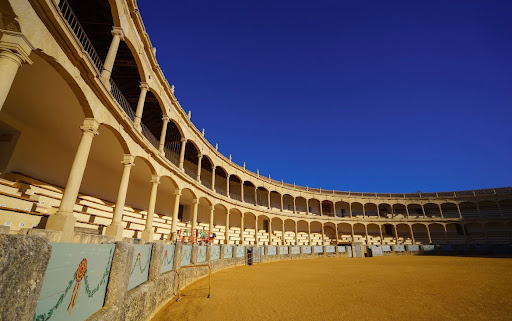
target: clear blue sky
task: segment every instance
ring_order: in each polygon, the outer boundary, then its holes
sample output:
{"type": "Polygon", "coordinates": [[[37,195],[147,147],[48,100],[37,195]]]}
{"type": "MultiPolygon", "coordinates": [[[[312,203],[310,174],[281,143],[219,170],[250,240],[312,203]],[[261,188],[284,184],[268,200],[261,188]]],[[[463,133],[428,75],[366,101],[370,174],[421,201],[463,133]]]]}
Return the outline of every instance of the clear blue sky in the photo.
{"type": "Polygon", "coordinates": [[[512,1],[474,0],[410,1],[239,1],[159,1],[139,0],[139,7],[161,67],[170,83],[176,85],[176,96],[186,111],[192,110],[192,120],[198,129],[205,128],[207,139],[225,155],[232,154],[236,163],[246,162],[248,168],[278,180],[328,189],[374,192],[424,192],[512,186],[512,1]]]}

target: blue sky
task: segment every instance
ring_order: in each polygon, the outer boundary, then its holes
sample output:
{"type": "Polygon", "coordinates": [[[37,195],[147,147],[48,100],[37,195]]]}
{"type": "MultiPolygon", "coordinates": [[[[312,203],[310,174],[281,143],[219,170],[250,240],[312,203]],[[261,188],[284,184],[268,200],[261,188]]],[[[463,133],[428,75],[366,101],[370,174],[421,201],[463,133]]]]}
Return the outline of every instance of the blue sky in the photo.
{"type": "Polygon", "coordinates": [[[426,192],[512,186],[512,18],[512,1],[445,0],[441,1],[182,1],[159,1],[139,0],[139,8],[153,45],[157,48],[157,59],[169,82],[176,86],[176,95],[184,109],[192,111],[192,120],[198,129],[205,128],[207,139],[225,155],[232,154],[234,163],[247,163],[247,168],[286,182],[328,189],[374,192],[426,192]]]}

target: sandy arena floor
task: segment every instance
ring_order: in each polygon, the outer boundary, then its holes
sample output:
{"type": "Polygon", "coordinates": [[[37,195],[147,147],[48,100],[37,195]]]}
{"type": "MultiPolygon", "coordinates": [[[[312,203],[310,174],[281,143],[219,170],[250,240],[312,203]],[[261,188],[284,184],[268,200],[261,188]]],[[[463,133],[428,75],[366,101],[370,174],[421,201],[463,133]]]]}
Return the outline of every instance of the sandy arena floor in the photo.
{"type": "Polygon", "coordinates": [[[447,257],[397,256],[359,259],[337,258],[297,260],[231,268],[212,274],[212,298],[207,298],[207,279],[203,279],[188,286],[183,292],[185,296],[178,303],[173,300],[156,315],[153,321],[186,320],[373,320],[512,320],[512,259],[447,257]]]}

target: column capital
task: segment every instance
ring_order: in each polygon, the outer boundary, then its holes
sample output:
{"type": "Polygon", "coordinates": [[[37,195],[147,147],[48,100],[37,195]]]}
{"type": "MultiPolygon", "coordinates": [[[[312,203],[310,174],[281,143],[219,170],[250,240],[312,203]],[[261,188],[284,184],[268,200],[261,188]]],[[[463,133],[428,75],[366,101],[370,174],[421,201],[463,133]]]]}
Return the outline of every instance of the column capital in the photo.
{"type": "Polygon", "coordinates": [[[115,36],[119,36],[121,40],[124,40],[125,34],[121,27],[113,27],[112,31],[111,32],[112,35],[115,36]]]}
{"type": "Polygon", "coordinates": [[[139,88],[142,90],[150,91],[150,89],[148,83],[144,82],[140,82],[139,88]]]}
{"type": "Polygon", "coordinates": [[[120,162],[125,166],[130,166],[130,167],[135,165],[134,162],[135,157],[133,155],[129,154],[125,154],[123,157],[123,160],[120,162]]]}
{"type": "Polygon", "coordinates": [[[214,206],[209,206],[210,211],[214,211],[214,206]]]}
{"type": "Polygon", "coordinates": [[[193,204],[199,204],[199,199],[198,198],[194,198],[192,201],[193,204]]]}
{"type": "Polygon", "coordinates": [[[0,55],[5,54],[9,55],[20,65],[24,63],[31,64],[33,63],[29,56],[34,47],[22,33],[12,31],[4,30],[0,30],[0,55]]]}
{"type": "Polygon", "coordinates": [[[84,133],[87,132],[91,133],[94,135],[99,135],[99,133],[98,129],[100,124],[96,119],[92,118],[86,118],[84,121],[82,126],[80,126],[80,128],[84,133]]]}
{"type": "Polygon", "coordinates": [[[180,195],[178,196],[181,196],[181,189],[180,188],[176,188],[174,191],[174,195],[176,196],[180,195]]]}
{"type": "Polygon", "coordinates": [[[197,155],[198,159],[202,159],[203,155],[201,154],[199,154],[197,155]]]}
{"type": "Polygon", "coordinates": [[[188,139],[184,137],[181,138],[181,143],[184,143],[188,141],[188,139]]]}
{"type": "Polygon", "coordinates": [[[165,114],[162,118],[162,120],[164,123],[168,123],[170,121],[170,117],[166,115],[165,114]]]}
{"type": "Polygon", "coordinates": [[[152,177],[150,181],[151,183],[156,184],[160,184],[160,176],[159,176],[155,174],[156,175],[152,175],[152,177]]]}

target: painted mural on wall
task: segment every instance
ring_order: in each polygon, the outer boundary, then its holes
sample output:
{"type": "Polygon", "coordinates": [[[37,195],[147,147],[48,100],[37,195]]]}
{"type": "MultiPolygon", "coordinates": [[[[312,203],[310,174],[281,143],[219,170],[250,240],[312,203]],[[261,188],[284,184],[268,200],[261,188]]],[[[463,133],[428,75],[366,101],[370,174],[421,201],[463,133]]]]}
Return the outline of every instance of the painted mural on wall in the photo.
{"type": "Polygon", "coordinates": [[[238,258],[245,257],[245,247],[240,246],[236,248],[236,257],[238,258]]]}
{"type": "Polygon", "coordinates": [[[326,253],[335,253],[335,246],[331,245],[330,246],[326,246],[326,253]]]}
{"type": "Polygon", "coordinates": [[[172,245],[164,245],[163,248],[162,258],[161,269],[161,273],[164,273],[169,271],[173,269],[174,254],[175,250],[175,246],[174,244],[172,245]]]}
{"type": "Polygon", "coordinates": [[[395,252],[405,252],[405,246],[403,245],[394,245],[393,248],[395,252]]]}
{"type": "Polygon", "coordinates": [[[198,251],[197,256],[197,262],[199,263],[204,262],[206,261],[207,247],[208,246],[198,246],[197,251],[198,251]]]}
{"type": "Polygon", "coordinates": [[[233,256],[233,246],[225,246],[224,249],[224,258],[232,258],[233,256]]]}
{"type": "Polygon", "coordinates": [[[318,254],[319,253],[323,253],[323,246],[314,246],[314,253],[318,254]]]}
{"type": "Polygon", "coordinates": [[[416,252],[420,250],[419,245],[408,245],[408,250],[412,252],[416,252]]]}
{"type": "Polygon", "coordinates": [[[293,246],[292,245],[291,250],[292,255],[299,255],[300,253],[300,247],[298,246],[293,246]]]}
{"type": "Polygon", "coordinates": [[[383,256],[382,246],[381,248],[381,246],[373,245],[374,246],[370,246],[370,248],[372,252],[372,256],[383,256]]]}
{"type": "Polygon", "coordinates": [[[130,276],[128,284],[128,290],[132,289],[144,282],[147,281],[149,273],[149,268],[151,256],[152,244],[147,244],[143,245],[135,244],[134,247],[134,251],[130,273],[130,276]]]}
{"type": "Polygon", "coordinates": [[[345,253],[346,251],[346,250],[345,246],[337,246],[339,254],[340,253],[345,253]]]}
{"type": "Polygon", "coordinates": [[[181,266],[186,266],[191,264],[192,246],[193,245],[183,245],[181,251],[181,266]]]}
{"type": "Polygon", "coordinates": [[[216,245],[211,247],[211,255],[210,259],[213,260],[218,260],[220,257],[220,246],[218,245],[216,245]]]}
{"type": "Polygon", "coordinates": [[[311,254],[312,252],[311,246],[303,246],[303,248],[302,249],[304,254],[311,254]]]}
{"type": "Polygon", "coordinates": [[[280,249],[280,254],[283,255],[283,254],[285,255],[289,253],[288,251],[288,247],[286,246],[281,246],[280,249]]]}
{"type": "Polygon", "coordinates": [[[269,256],[274,255],[278,254],[277,253],[277,247],[273,246],[268,246],[267,248],[267,252],[269,256]]]}
{"type": "Polygon", "coordinates": [[[435,251],[435,245],[423,245],[423,250],[426,251],[435,251]]]}
{"type": "Polygon", "coordinates": [[[103,307],[107,285],[111,267],[112,259],[115,248],[115,244],[86,244],[52,243],[52,251],[33,321],[60,320],[84,320],[103,307]]]}
{"type": "Polygon", "coordinates": [[[381,247],[383,252],[390,252],[391,250],[391,246],[389,245],[382,245],[381,247]]]}

